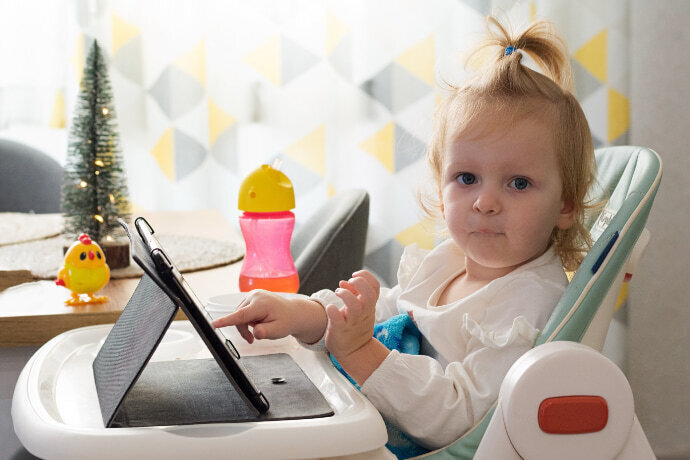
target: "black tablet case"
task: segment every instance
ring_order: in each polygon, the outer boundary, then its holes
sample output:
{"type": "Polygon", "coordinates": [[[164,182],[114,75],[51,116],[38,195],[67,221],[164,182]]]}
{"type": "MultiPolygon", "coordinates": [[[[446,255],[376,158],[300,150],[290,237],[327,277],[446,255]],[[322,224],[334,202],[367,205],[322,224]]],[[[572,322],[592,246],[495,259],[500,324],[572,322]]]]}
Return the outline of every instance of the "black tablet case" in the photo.
{"type": "Polygon", "coordinates": [[[280,354],[241,357],[241,362],[254,382],[270,403],[269,412],[259,415],[247,405],[214,359],[180,360],[148,363],[171,323],[181,302],[159,277],[139,235],[126,228],[131,241],[133,255],[145,273],[118,320],[104,342],[93,363],[94,380],[105,427],[132,427],[297,419],[333,416],[333,412],[324,397],[288,354],[280,354]]]}

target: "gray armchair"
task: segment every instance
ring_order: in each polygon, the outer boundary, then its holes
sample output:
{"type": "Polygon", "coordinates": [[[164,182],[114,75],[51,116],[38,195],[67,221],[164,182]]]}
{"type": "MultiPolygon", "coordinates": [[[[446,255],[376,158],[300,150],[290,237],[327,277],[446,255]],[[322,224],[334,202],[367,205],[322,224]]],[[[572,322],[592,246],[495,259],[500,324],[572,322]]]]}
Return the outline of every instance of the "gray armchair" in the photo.
{"type": "Polygon", "coordinates": [[[334,289],[338,287],[338,280],[349,279],[353,272],[363,267],[369,212],[369,196],[365,190],[353,189],[341,192],[330,198],[305,222],[295,231],[291,244],[291,251],[298,273],[300,281],[299,293],[309,295],[323,288],[334,289]]]}
{"type": "Polygon", "coordinates": [[[6,139],[0,139],[0,212],[20,212],[55,213],[60,211],[61,195],[61,188],[63,169],[57,161],[40,151],[24,144],[6,139]]]}

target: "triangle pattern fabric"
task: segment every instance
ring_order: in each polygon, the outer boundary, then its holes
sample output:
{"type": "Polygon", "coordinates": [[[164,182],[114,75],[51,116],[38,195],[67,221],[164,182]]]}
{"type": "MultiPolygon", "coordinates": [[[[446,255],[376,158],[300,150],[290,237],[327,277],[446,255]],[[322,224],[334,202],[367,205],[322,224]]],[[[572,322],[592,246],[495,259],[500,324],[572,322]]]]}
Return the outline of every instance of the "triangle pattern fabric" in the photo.
{"type": "Polygon", "coordinates": [[[349,29],[346,24],[340,21],[338,17],[329,10],[327,10],[326,15],[326,53],[328,56],[348,33],[349,29]]]}
{"type": "Polygon", "coordinates": [[[395,141],[395,156],[394,167],[396,173],[409,166],[424,157],[426,149],[426,144],[415,137],[396,123],[394,131],[395,141]]]}
{"type": "Polygon", "coordinates": [[[583,46],[574,53],[574,58],[586,69],[601,82],[604,83],[607,81],[607,30],[604,29],[592,38],[583,46]]]}
{"type": "Polygon", "coordinates": [[[353,46],[352,43],[352,35],[348,34],[336,44],[334,48],[330,53],[328,57],[328,62],[336,72],[344,78],[348,83],[352,83],[354,80],[353,76],[352,51],[353,46]]]}
{"type": "Polygon", "coordinates": [[[362,89],[373,98],[381,103],[392,112],[395,113],[403,109],[410,104],[433,91],[432,87],[412,74],[397,63],[391,63],[371,79],[367,81],[362,85],[362,89]]]}
{"type": "Polygon", "coordinates": [[[281,51],[280,34],[276,34],[263,44],[244,57],[243,61],[256,70],[266,78],[277,86],[281,86],[282,81],[281,68],[281,51]]]}
{"type": "Polygon", "coordinates": [[[297,77],[311,68],[320,61],[317,57],[288,38],[282,36],[281,45],[281,71],[282,79],[281,84],[285,85],[289,83],[297,77]]]}
{"type": "Polygon", "coordinates": [[[66,121],[65,102],[64,97],[62,91],[58,91],[54,100],[53,107],[49,124],[51,128],[61,129],[66,127],[66,121]]]}
{"type": "Polygon", "coordinates": [[[432,249],[435,245],[433,221],[424,219],[398,233],[394,238],[404,247],[409,245],[415,243],[422,249],[432,249]]]}
{"type": "Polygon", "coordinates": [[[138,84],[142,84],[143,80],[142,63],[142,36],[138,35],[119,47],[117,52],[112,56],[113,68],[132,81],[138,84]]]}
{"type": "Polygon", "coordinates": [[[588,97],[595,91],[602,86],[602,83],[596,78],[576,60],[572,58],[571,63],[575,87],[575,94],[578,99],[581,100],[588,97]]]}
{"type": "Polygon", "coordinates": [[[165,114],[171,119],[175,119],[192,109],[203,97],[204,91],[200,83],[188,73],[173,65],[166,67],[152,87],[149,92],[153,98],[158,104],[165,114]]]}
{"type": "Polygon", "coordinates": [[[206,70],[205,47],[204,40],[201,40],[196,46],[189,51],[178,58],[175,62],[176,65],[193,77],[200,83],[203,88],[206,84],[206,70]]]}
{"type": "Polygon", "coordinates": [[[171,181],[175,180],[174,144],[174,139],[173,128],[168,128],[161,136],[152,150],[152,154],[164,175],[171,181]]]}
{"type": "Polygon", "coordinates": [[[140,29],[134,25],[126,21],[115,13],[111,13],[112,27],[112,53],[113,55],[117,54],[121,47],[135,37],[140,35],[141,33],[140,29]]]}
{"type": "Polygon", "coordinates": [[[229,127],[236,123],[236,118],[224,111],[210,98],[208,98],[208,111],[209,139],[209,143],[212,147],[219,136],[229,127]]]}
{"type": "Polygon", "coordinates": [[[434,68],[435,64],[434,41],[434,35],[432,35],[410,48],[404,53],[397,58],[396,62],[413,75],[414,75],[432,87],[435,83],[435,79],[434,68]]]}
{"type": "Polygon", "coordinates": [[[325,124],[321,126],[308,134],[291,146],[285,149],[285,154],[320,176],[325,176],[325,159],[326,155],[325,142],[325,124]]]}
{"type": "Polygon", "coordinates": [[[236,123],[222,131],[211,145],[211,153],[214,159],[225,168],[233,173],[237,173],[239,169],[238,166],[237,135],[238,128],[236,123]]]}
{"type": "Polygon", "coordinates": [[[292,159],[289,155],[282,154],[278,157],[282,160],[281,171],[290,178],[294,188],[296,198],[306,194],[323,182],[323,177],[315,173],[310,169],[306,167],[302,164],[292,159]]]}
{"type": "Polygon", "coordinates": [[[394,148],[394,137],[395,127],[393,122],[390,122],[372,136],[367,139],[358,146],[367,153],[378,160],[390,173],[394,172],[395,155],[394,148]]]}
{"type": "Polygon", "coordinates": [[[611,142],[618,138],[629,129],[630,122],[630,104],[628,99],[621,93],[609,87],[608,92],[608,136],[607,140],[611,142]]]}
{"type": "Polygon", "coordinates": [[[174,136],[175,172],[175,180],[179,181],[187,176],[197,169],[203,162],[208,151],[199,142],[178,129],[174,129],[174,136]]]}

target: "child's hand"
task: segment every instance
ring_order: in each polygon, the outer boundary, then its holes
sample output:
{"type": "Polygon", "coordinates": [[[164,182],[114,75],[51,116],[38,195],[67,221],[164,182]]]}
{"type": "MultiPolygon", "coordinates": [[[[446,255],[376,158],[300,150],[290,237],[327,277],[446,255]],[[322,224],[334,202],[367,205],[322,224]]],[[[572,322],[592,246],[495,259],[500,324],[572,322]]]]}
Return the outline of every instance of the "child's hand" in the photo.
{"type": "Polygon", "coordinates": [[[377,279],[370,272],[362,270],[354,273],[352,278],[347,281],[339,281],[340,288],[335,291],[336,295],[343,300],[345,306],[341,309],[332,304],[325,307],[330,321],[326,334],[326,345],[329,350],[339,361],[362,347],[372,338],[375,319],[375,306],[379,295],[380,285],[377,279]]]}
{"type": "Polygon", "coordinates": [[[241,336],[249,343],[253,343],[254,339],[277,339],[292,335],[305,342],[309,343],[318,341],[323,335],[327,321],[323,308],[316,302],[299,298],[288,298],[263,290],[254,290],[249,293],[237,307],[237,311],[211,322],[214,327],[236,326],[241,336]]]}

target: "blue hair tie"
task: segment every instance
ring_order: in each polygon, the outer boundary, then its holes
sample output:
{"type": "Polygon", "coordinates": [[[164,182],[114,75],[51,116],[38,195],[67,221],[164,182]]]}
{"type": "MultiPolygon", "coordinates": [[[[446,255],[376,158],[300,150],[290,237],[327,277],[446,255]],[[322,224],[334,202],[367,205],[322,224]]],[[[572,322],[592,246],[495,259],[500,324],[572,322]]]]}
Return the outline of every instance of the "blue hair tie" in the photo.
{"type": "Polygon", "coordinates": [[[507,46],[504,53],[504,56],[508,56],[512,54],[515,50],[515,47],[511,46],[507,46]]]}

